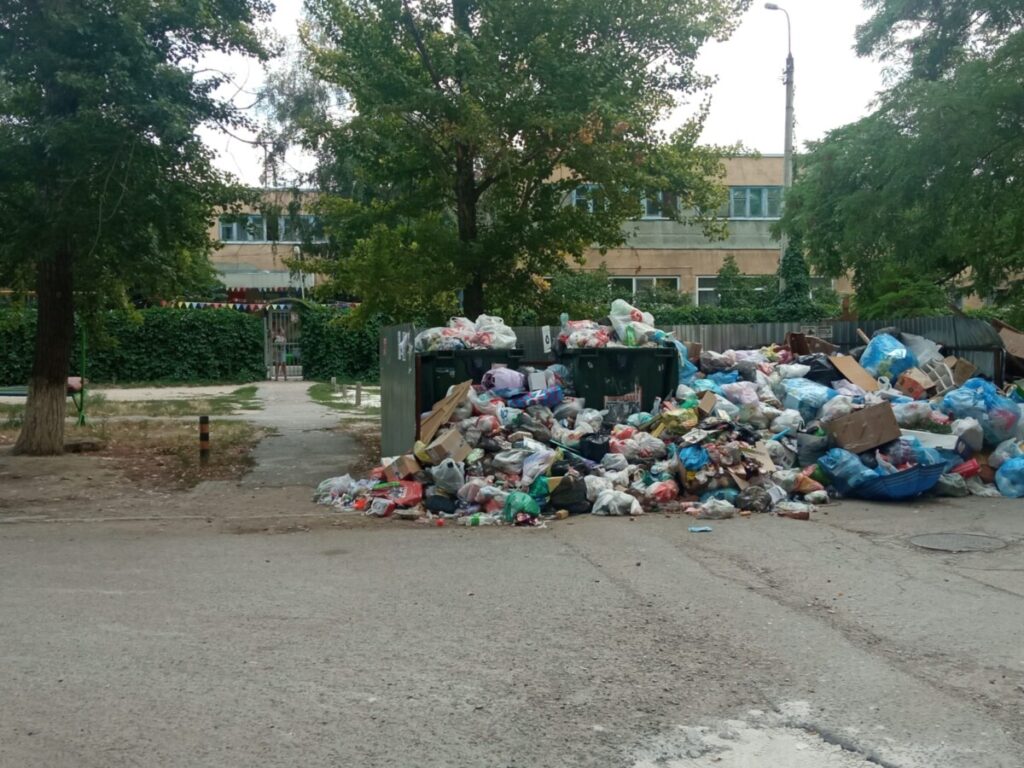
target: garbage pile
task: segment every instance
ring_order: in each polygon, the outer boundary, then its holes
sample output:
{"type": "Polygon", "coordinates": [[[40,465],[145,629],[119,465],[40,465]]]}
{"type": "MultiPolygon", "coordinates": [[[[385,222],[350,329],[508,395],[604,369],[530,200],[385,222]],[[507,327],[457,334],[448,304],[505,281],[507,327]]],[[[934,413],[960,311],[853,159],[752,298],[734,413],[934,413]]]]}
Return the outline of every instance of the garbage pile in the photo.
{"type": "MultiPolygon", "coordinates": [[[[581,371],[558,363],[543,368],[494,366],[478,382],[459,383],[420,420],[420,439],[409,454],[387,459],[367,478],[331,477],[319,485],[314,500],[340,510],[444,524],[536,526],[572,515],[632,516],[652,511],[685,513],[705,521],[764,513],[804,520],[837,497],[900,501],[920,494],[1024,497],[1024,388],[1015,384],[1002,393],[994,384],[973,375],[969,362],[943,356],[937,343],[893,330],[876,333],[863,348],[841,356],[827,342],[793,333],[786,342],[752,350],[704,351],[654,327],[654,317],[618,300],[609,314],[612,325],[563,319],[560,340],[564,348],[670,347],[678,352],[678,380],[671,392],[659,392],[647,410],[640,392],[622,392],[593,403],[575,395],[581,371]]],[[[475,323],[457,318],[448,329],[430,329],[417,337],[417,348],[438,349],[440,344],[507,343],[502,319],[483,316],[475,323]],[[479,335],[493,333],[491,343],[479,335]]]]}
{"type": "Polygon", "coordinates": [[[451,318],[447,327],[430,328],[419,333],[414,340],[414,348],[418,352],[450,351],[468,349],[510,349],[516,346],[517,338],[513,330],[499,317],[480,315],[475,322],[463,317],[451,318]]]}

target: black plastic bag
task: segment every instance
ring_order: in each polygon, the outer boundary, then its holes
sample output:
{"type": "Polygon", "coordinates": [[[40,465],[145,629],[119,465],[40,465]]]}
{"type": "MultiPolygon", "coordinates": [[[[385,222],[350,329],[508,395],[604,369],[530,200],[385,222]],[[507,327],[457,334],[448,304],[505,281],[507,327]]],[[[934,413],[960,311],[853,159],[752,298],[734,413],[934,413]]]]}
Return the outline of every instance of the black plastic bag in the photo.
{"type": "Polygon", "coordinates": [[[815,353],[798,357],[795,362],[804,365],[809,366],[811,370],[803,378],[825,386],[831,386],[832,382],[843,378],[836,368],[830,362],[825,354],[821,353],[815,353]]]}
{"type": "Polygon", "coordinates": [[[585,458],[598,463],[609,451],[609,445],[610,437],[606,435],[592,434],[588,434],[581,437],[580,442],[579,453],[585,458]]]}

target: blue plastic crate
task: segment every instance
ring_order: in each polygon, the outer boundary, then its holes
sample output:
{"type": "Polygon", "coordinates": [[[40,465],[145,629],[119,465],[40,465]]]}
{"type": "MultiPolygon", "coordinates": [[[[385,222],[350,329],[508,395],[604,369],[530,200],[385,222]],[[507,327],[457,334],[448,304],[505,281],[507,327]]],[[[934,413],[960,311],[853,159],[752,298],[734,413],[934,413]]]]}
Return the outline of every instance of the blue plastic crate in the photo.
{"type": "Polygon", "coordinates": [[[864,499],[886,501],[897,501],[915,497],[934,488],[945,469],[946,464],[934,464],[930,465],[918,465],[891,475],[882,476],[864,483],[852,491],[853,496],[864,499]]]}

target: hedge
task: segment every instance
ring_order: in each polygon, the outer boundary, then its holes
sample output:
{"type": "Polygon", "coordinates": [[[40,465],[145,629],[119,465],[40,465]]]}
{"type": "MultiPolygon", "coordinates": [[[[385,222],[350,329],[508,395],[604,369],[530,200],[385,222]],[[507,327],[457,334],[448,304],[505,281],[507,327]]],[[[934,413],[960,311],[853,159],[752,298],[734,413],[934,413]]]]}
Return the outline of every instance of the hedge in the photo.
{"type": "Polygon", "coordinates": [[[332,377],[369,382],[379,381],[379,334],[384,321],[378,316],[363,322],[349,312],[313,305],[303,307],[301,335],[302,333],[303,377],[308,380],[327,380],[332,377]]]}
{"type": "MultiPolygon", "coordinates": [[[[150,308],[134,312],[110,311],[98,317],[87,338],[87,378],[95,382],[134,382],[199,383],[229,381],[245,382],[265,379],[263,320],[260,316],[229,310],[196,310],[165,308],[150,308]]],[[[26,385],[30,373],[33,353],[36,315],[34,309],[0,309],[0,386],[26,385]]],[[[77,327],[71,365],[72,375],[80,373],[79,332],[77,327]]]]}

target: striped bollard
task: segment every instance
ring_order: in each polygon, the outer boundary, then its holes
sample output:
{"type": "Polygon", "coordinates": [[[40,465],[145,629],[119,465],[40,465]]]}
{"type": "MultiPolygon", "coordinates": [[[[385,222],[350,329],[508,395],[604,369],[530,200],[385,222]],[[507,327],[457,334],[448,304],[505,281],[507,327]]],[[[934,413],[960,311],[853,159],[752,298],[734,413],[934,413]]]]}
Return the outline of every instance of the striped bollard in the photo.
{"type": "Polygon", "coordinates": [[[204,465],[208,464],[210,452],[210,421],[208,415],[203,415],[199,417],[199,454],[200,464],[204,465]]]}

